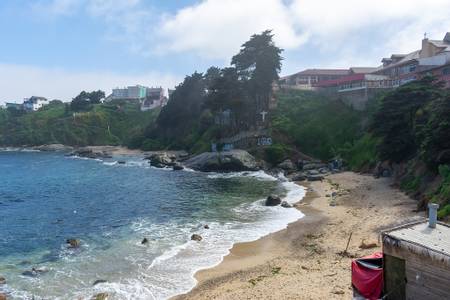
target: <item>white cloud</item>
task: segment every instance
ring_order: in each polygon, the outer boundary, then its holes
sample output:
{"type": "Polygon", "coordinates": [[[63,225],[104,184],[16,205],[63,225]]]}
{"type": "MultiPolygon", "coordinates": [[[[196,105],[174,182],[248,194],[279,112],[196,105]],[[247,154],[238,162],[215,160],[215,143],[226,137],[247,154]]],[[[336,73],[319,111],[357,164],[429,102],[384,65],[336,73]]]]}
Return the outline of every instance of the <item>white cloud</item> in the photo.
{"type": "Polygon", "coordinates": [[[158,35],[162,39],[157,49],[161,52],[181,52],[192,51],[201,55],[213,58],[229,59],[231,55],[239,50],[240,45],[246,41],[252,34],[259,33],[267,29],[272,29],[275,34],[275,40],[280,47],[289,49],[298,47],[306,41],[307,37],[296,25],[294,18],[287,6],[280,0],[248,0],[244,1],[234,0],[206,0],[192,6],[181,9],[174,15],[166,15],[159,26],[158,35]]]}
{"type": "Polygon", "coordinates": [[[161,86],[165,88],[172,88],[181,81],[181,78],[170,74],[163,74],[156,72],[150,72],[138,75],[128,75],[106,72],[71,72],[60,69],[48,69],[22,65],[0,64],[0,103],[8,101],[20,101],[24,98],[34,95],[47,97],[49,99],[60,99],[64,101],[69,101],[78,94],[82,90],[90,91],[100,89],[109,94],[112,88],[138,84],[149,86],[161,86]]]}
{"type": "Polygon", "coordinates": [[[353,58],[356,62],[361,61],[373,62],[376,55],[377,62],[384,55],[394,52],[410,52],[420,47],[420,40],[424,32],[429,32],[432,37],[440,39],[450,27],[450,19],[448,15],[450,8],[450,1],[446,0],[343,0],[339,1],[321,0],[294,0],[290,1],[276,0],[203,0],[197,4],[181,9],[173,15],[166,15],[162,21],[158,31],[161,39],[157,48],[160,51],[178,53],[193,52],[203,56],[225,59],[236,53],[240,46],[250,35],[266,29],[274,29],[276,43],[281,47],[288,50],[315,48],[318,54],[330,54],[334,60],[349,61],[353,58]]]}

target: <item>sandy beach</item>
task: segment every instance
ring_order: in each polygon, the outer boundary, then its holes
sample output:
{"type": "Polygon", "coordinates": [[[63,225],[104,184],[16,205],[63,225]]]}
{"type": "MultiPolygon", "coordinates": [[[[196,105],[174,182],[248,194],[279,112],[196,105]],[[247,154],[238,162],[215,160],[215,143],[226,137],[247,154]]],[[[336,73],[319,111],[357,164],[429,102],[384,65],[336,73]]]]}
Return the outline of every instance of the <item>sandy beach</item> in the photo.
{"type": "Polygon", "coordinates": [[[199,284],[189,293],[173,298],[178,300],[185,299],[348,299],[352,296],[350,264],[352,256],[360,257],[380,250],[379,232],[384,229],[404,222],[422,218],[425,214],[415,212],[416,202],[398,190],[390,186],[391,180],[387,178],[376,179],[371,176],[347,172],[328,176],[324,182],[298,183],[307,187],[308,191],[304,199],[295,206],[306,215],[302,219],[289,225],[287,229],[269,235],[254,242],[237,244],[231,249],[231,253],[216,267],[198,272],[195,276],[199,284]],[[342,255],[351,234],[348,250],[349,255],[342,255]],[[338,195],[334,199],[336,206],[330,205],[333,191],[338,195]]]}

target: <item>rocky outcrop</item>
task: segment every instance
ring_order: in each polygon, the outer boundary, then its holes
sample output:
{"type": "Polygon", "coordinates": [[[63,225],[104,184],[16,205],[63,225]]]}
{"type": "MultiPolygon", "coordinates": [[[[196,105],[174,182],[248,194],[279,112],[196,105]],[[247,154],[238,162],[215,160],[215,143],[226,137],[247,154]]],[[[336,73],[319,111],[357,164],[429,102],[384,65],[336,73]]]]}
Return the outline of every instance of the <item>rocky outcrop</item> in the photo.
{"type": "Polygon", "coordinates": [[[281,200],[279,196],[273,195],[269,195],[266,200],[265,202],[265,206],[276,206],[281,204],[281,200]]]}
{"type": "Polygon", "coordinates": [[[206,152],[196,156],[184,161],[184,165],[189,168],[200,171],[209,172],[224,172],[247,171],[255,171],[261,169],[261,164],[251,155],[247,151],[241,150],[230,150],[232,151],[216,152],[206,152]]]}
{"type": "Polygon", "coordinates": [[[0,294],[0,300],[7,300],[7,298],[5,294],[1,293],[0,294]]]}
{"type": "Polygon", "coordinates": [[[201,236],[198,234],[194,234],[191,236],[191,240],[199,242],[203,239],[202,236],[201,236]]]}
{"type": "Polygon", "coordinates": [[[291,171],[296,170],[296,165],[295,167],[294,163],[289,159],[284,160],[284,161],[277,165],[277,168],[279,168],[286,171],[291,171]]]}
{"type": "Polygon", "coordinates": [[[301,172],[297,172],[299,173],[294,173],[289,176],[289,179],[292,181],[303,181],[307,179],[307,178],[306,174],[305,174],[301,172]]]}
{"type": "Polygon", "coordinates": [[[176,164],[172,166],[174,167],[172,167],[174,171],[179,171],[184,169],[184,168],[181,164],[177,163],[174,163],[176,164]]]}
{"type": "Polygon", "coordinates": [[[150,165],[159,168],[169,167],[173,167],[176,163],[177,156],[169,154],[165,152],[161,152],[163,153],[155,153],[145,158],[150,161],[150,165]]]}
{"type": "Polygon", "coordinates": [[[45,145],[37,146],[33,147],[34,150],[45,151],[51,152],[55,151],[62,152],[68,152],[73,151],[73,147],[61,144],[49,144],[45,145]]]}
{"type": "Polygon", "coordinates": [[[107,158],[112,158],[112,156],[109,152],[105,151],[95,151],[89,148],[78,148],[67,155],[72,156],[76,156],[94,159],[107,158]]]}
{"type": "Polygon", "coordinates": [[[307,178],[308,181],[322,181],[324,178],[324,176],[322,175],[308,175],[307,178]]]}

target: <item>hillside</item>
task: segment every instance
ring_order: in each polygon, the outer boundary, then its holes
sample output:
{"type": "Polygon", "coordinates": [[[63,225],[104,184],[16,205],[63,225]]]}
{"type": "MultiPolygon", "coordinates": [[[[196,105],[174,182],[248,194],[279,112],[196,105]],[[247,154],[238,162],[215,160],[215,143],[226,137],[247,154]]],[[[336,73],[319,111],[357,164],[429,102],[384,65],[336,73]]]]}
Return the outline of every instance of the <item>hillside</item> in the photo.
{"type": "Polygon", "coordinates": [[[95,104],[87,111],[74,112],[70,110],[70,105],[56,101],[36,112],[30,113],[12,110],[0,110],[0,145],[7,146],[39,145],[44,144],[58,143],[75,146],[94,145],[128,145],[134,136],[142,134],[143,130],[153,122],[158,114],[159,110],[140,112],[138,104],[124,103],[95,104]]]}
{"type": "Polygon", "coordinates": [[[324,96],[314,92],[302,91],[286,91],[277,93],[277,107],[274,113],[271,121],[273,138],[276,144],[285,148],[292,147],[310,156],[326,160],[331,159],[337,155],[339,149],[359,138],[363,133],[364,126],[366,122],[365,113],[354,110],[340,101],[331,101],[324,96]]]}

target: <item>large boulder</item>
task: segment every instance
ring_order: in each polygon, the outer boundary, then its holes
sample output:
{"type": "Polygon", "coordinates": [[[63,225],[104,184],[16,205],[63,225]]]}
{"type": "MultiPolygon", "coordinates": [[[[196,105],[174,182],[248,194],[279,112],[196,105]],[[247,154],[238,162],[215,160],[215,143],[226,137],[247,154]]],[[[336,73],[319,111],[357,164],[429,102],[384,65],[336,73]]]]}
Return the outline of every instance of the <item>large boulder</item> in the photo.
{"type": "Polygon", "coordinates": [[[281,204],[281,200],[279,196],[273,195],[269,195],[266,200],[265,202],[265,206],[276,206],[281,204]]]}
{"type": "Polygon", "coordinates": [[[164,153],[155,153],[146,158],[150,160],[150,165],[156,167],[162,168],[168,166],[172,166],[175,164],[176,156],[163,152],[164,153]]]}
{"type": "Polygon", "coordinates": [[[261,169],[261,164],[251,155],[247,151],[241,150],[230,150],[232,151],[218,152],[206,152],[199,155],[193,157],[185,161],[184,164],[187,167],[195,170],[207,172],[220,172],[255,171],[261,169]]]}
{"type": "Polygon", "coordinates": [[[315,162],[304,162],[302,170],[306,171],[310,170],[323,168],[327,167],[327,164],[315,162]]]}
{"type": "Polygon", "coordinates": [[[308,181],[322,181],[324,178],[324,176],[322,175],[308,175],[307,177],[308,181]]]}
{"type": "Polygon", "coordinates": [[[295,170],[296,168],[296,167],[293,162],[289,159],[287,159],[277,165],[278,168],[288,171],[295,170]]]}
{"type": "Polygon", "coordinates": [[[298,172],[300,173],[294,173],[289,176],[290,180],[293,181],[302,181],[306,180],[307,177],[306,176],[303,172],[298,172]]]}

